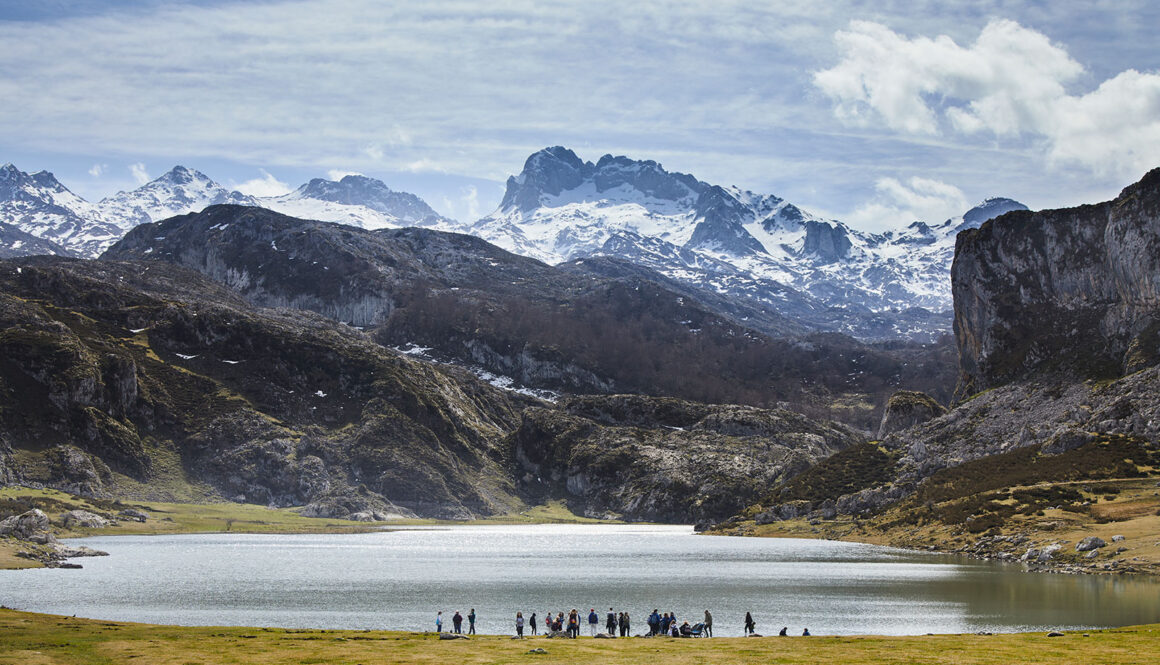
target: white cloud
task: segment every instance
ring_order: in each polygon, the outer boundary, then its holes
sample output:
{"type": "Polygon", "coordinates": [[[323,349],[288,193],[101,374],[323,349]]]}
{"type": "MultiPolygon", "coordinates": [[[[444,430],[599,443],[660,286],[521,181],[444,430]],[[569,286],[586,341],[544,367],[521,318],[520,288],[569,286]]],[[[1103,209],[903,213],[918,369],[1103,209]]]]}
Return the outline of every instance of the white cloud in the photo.
{"type": "Polygon", "coordinates": [[[362,176],[362,173],[355,171],[336,169],[330,169],[327,173],[328,180],[339,181],[344,177],[350,175],[362,176]]]}
{"type": "Polygon", "coordinates": [[[435,160],[428,158],[420,158],[404,165],[404,170],[414,173],[431,172],[448,172],[447,167],[435,160]]]}
{"type": "Polygon", "coordinates": [[[260,169],[261,176],[233,186],[235,190],[247,195],[258,197],[274,197],[283,195],[292,191],[292,187],[288,184],[279,180],[263,169],[260,169]]]}
{"type": "Polygon", "coordinates": [[[941,181],[916,176],[910,178],[904,183],[894,178],[881,178],[875,183],[875,197],[851,213],[848,220],[855,227],[876,230],[898,227],[916,221],[935,224],[964,213],[969,209],[968,198],[959,188],[941,181]]]}
{"type": "Polygon", "coordinates": [[[144,164],[140,162],[136,162],[128,167],[135,181],[139,186],[148,183],[151,179],[144,164]]]}
{"type": "Polygon", "coordinates": [[[1085,95],[1071,95],[1067,89],[1084,75],[1084,68],[1044,35],[1009,20],[991,20],[972,45],[963,47],[947,36],[907,38],[878,23],[855,21],[834,36],[843,58],[836,66],[816,73],[813,82],[835,102],[834,113],[845,122],[864,126],[879,122],[894,130],[919,135],[991,133],[999,137],[1032,136],[1044,141],[1047,155],[1055,164],[1077,164],[1104,175],[1137,176],[1160,160],[1160,75],[1127,70],[1085,95]]]}
{"type": "Polygon", "coordinates": [[[88,171],[89,175],[95,178],[99,178],[106,172],[108,168],[108,164],[99,163],[95,163],[88,171]]]}

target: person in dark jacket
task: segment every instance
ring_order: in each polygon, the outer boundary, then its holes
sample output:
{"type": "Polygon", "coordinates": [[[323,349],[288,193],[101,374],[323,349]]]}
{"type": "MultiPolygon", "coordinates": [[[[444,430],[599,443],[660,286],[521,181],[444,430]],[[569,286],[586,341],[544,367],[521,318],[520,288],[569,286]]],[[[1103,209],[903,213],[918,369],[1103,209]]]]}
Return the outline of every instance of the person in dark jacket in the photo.
{"type": "Polygon", "coordinates": [[[534,611],[531,615],[529,623],[530,629],[530,635],[537,635],[537,616],[534,611]]]}
{"type": "Polygon", "coordinates": [[[472,635],[476,634],[475,628],[476,614],[474,608],[472,608],[467,616],[469,624],[468,634],[472,635]]]}
{"type": "Polygon", "coordinates": [[[630,630],[630,616],[628,612],[622,612],[619,617],[619,622],[620,636],[625,637],[629,636],[630,630]]]}
{"type": "Polygon", "coordinates": [[[595,637],[598,631],[599,617],[594,608],[591,608],[587,619],[590,627],[590,636],[595,637]]]}
{"type": "Polygon", "coordinates": [[[460,613],[456,611],[452,618],[453,626],[453,632],[457,634],[462,633],[461,626],[462,626],[463,618],[460,613]]]}
{"type": "Polygon", "coordinates": [[[606,617],[606,630],[608,635],[614,637],[616,636],[617,620],[617,616],[611,607],[610,607],[606,617]]]}
{"type": "Polygon", "coordinates": [[[650,636],[654,636],[657,635],[660,629],[660,625],[661,619],[657,609],[656,609],[647,617],[647,623],[650,629],[650,636]]]}
{"type": "Polygon", "coordinates": [[[703,632],[705,637],[712,637],[712,616],[709,610],[706,609],[704,613],[704,622],[703,632]]]}
{"type": "Polygon", "coordinates": [[[752,617],[750,612],[746,612],[744,623],[744,628],[746,636],[755,633],[755,622],[752,617]]]}
{"type": "Polygon", "coordinates": [[[787,633],[788,627],[784,627],[779,631],[779,636],[787,636],[787,633]]]}

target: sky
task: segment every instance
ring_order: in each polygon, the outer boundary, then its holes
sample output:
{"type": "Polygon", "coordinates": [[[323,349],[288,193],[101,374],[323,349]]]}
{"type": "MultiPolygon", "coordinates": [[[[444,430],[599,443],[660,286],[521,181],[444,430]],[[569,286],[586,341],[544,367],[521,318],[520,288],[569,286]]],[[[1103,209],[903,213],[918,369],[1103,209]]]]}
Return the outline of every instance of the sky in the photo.
{"type": "Polygon", "coordinates": [[[468,222],[495,210],[508,176],[518,173],[528,155],[545,146],[565,145],[592,162],[607,153],[652,160],[705,181],[781,196],[802,208],[870,230],[954,217],[988,196],[1014,197],[1036,210],[1107,200],[1160,163],[1160,50],[1154,47],[1160,4],[1143,1],[871,1],[535,2],[294,0],[168,2],[157,0],[0,0],[0,159],[26,171],[51,170],[70,189],[91,200],[136,186],[180,163],[255,196],[283,193],[314,177],[361,173],[421,196],[440,213],[468,222]]]}

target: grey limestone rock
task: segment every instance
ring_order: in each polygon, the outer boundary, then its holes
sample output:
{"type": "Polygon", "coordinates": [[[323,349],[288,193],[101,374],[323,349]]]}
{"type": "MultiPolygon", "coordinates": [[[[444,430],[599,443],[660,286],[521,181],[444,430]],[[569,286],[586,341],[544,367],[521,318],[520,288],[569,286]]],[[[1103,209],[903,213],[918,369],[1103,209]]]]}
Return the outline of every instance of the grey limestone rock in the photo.
{"type": "MultiPolygon", "coordinates": [[[[921,424],[946,413],[947,409],[926,394],[914,391],[898,391],[891,396],[885,408],[878,432],[878,438],[884,438],[889,434],[909,428],[915,425],[921,424]]],[[[911,454],[917,459],[926,455],[925,449],[919,441],[917,452],[912,445],[911,454]]]]}
{"type": "Polygon", "coordinates": [[[35,508],[22,514],[8,517],[0,523],[0,536],[11,536],[19,540],[30,540],[35,537],[47,535],[51,537],[49,530],[50,522],[48,516],[42,511],[35,508]]]}
{"type": "Polygon", "coordinates": [[[104,517],[88,511],[77,509],[60,514],[61,523],[67,528],[75,527],[92,528],[103,528],[109,526],[110,521],[104,517]]]}
{"type": "Polygon", "coordinates": [[[1094,536],[1090,536],[1083,539],[1078,543],[1076,544],[1075,549],[1078,552],[1084,552],[1096,550],[1106,546],[1107,544],[1103,539],[1094,536]]]}

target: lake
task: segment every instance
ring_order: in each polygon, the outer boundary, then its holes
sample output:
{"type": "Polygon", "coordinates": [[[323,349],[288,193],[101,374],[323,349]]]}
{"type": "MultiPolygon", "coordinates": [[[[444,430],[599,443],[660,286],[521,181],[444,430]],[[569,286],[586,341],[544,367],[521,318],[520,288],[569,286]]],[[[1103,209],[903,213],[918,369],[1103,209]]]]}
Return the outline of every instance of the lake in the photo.
{"type": "Polygon", "coordinates": [[[74,542],[110,552],[110,557],[78,559],[84,570],[46,569],[0,572],[0,604],[19,609],[104,619],[187,625],[229,625],[323,628],[434,630],[435,611],[442,610],[448,627],[453,611],[477,610],[479,633],[512,633],[515,612],[538,613],[596,608],[602,619],[609,607],[631,612],[634,633],[646,630],[646,616],[654,607],[695,623],[711,609],[717,636],[740,635],[745,611],[753,612],[759,634],[775,634],[784,625],[795,635],[807,626],[813,634],[905,634],[1022,631],[1116,626],[1160,621],[1160,584],[1154,579],[1023,573],[1019,566],[842,542],[697,536],[689,526],[541,525],[420,528],[343,535],[273,535],[219,534],[93,537],[74,542]]]}

